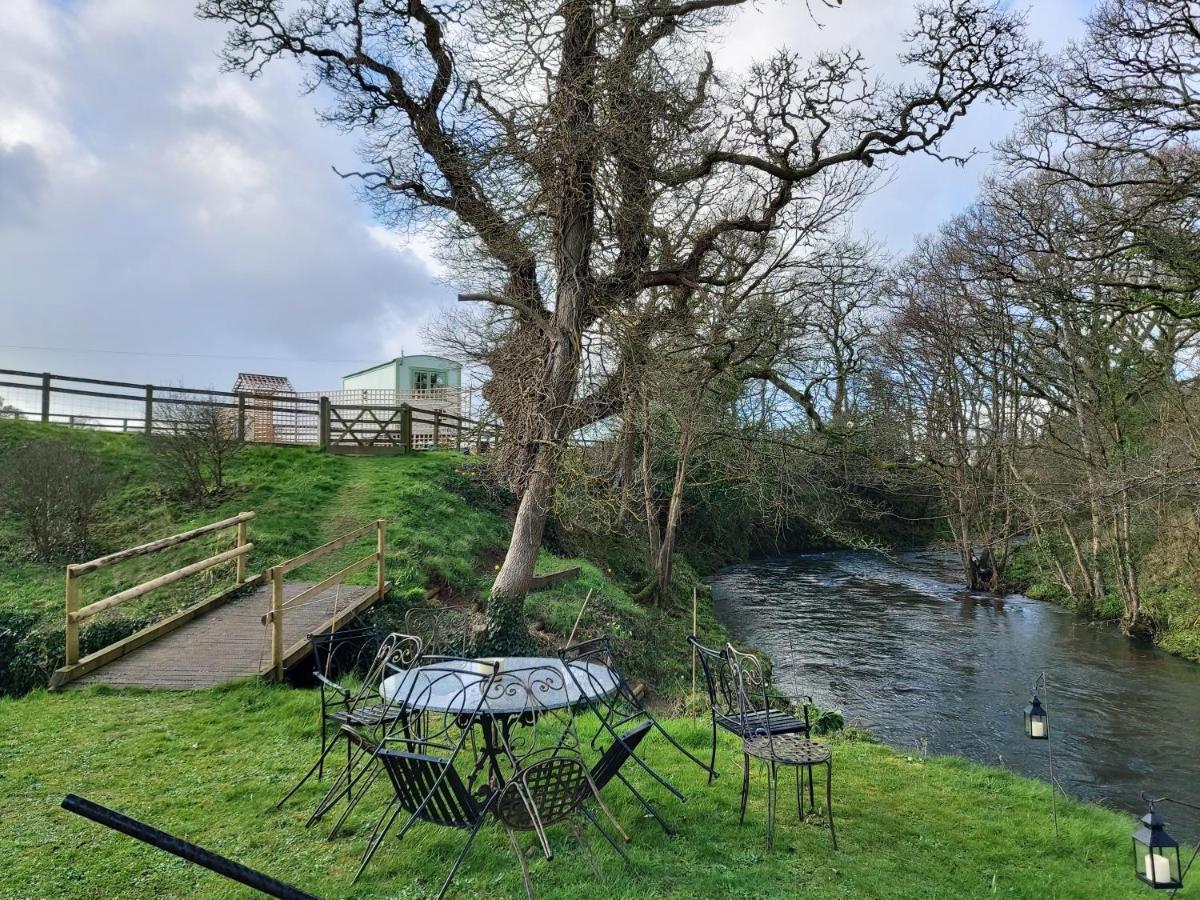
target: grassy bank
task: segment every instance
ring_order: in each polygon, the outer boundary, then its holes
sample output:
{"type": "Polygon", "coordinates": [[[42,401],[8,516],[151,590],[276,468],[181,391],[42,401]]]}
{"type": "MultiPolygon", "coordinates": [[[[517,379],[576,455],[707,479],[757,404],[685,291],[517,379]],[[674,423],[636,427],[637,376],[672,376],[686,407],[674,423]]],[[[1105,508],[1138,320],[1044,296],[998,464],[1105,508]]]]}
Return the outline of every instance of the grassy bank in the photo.
{"type": "MultiPolygon", "coordinates": [[[[57,809],[64,793],[77,792],[325,896],[425,898],[435,892],[465,836],[447,829],[417,827],[402,843],[390,842],[357,886],[350,881],[365,840],[366,809],[354,830],[329,843],[323,830],[302,827],[321,790],[314,786],[278,813],[271,807],[310,760],[314,748],[316,696],[310,691],[247,684],[195,693],[76,692],[0,702],[0,897],[248,897],[228,882],[57,809]]],[[[606,799],[632,838],[628,868],[593,836],[600,878],[561,826],[551,830],[556,859],[530,863],[540,898],[578,897],[585,891],[608,897],[816,897],[821,898],[1098,897],[1113,898],[1145,896],[1128,871],[1130,819],[1098,808],[1059,801],[1061,839],[1053,837],[1047,785],[953,758],[919,760],[870,743],[833,738],[835,800],[840,850],[833,852],[826,829],[797,822],[788,779],[781,786],[782,808],[774,851],[766,851],[764,776],[755,772],[746,826],[736,825],[740,759],[727,737],[717,755],[723,776],[709,788],[701,771],[652,737],[647,754],[690,798],[681,805],[643,777],[633,776],[678,828],[672,839],[639,812],[619,784],[606,789],[606,799]]],[[[481,835],[456,882],[455,897],[521,895],[519,870],[502,833],[490,825],[481,835]]],[[[669,722],[672,731],[694,751],[707,750],[708,729],[685,718],[669,722]]]]}
{"type": "MultiPolygon", "coordinates": [[[[424,453],[393,457],[339,457],[307,448],[249,446],[231,460],[227,492],[203,508],[174,499],[161,489],[152,454],[142,436],[89,432],[50,425],[0,420],[0,466],[5,453],[24,443],[57,439],[96,452],[112,484],[95,533],[96,555],[145,542],[252,509],[257,516],[249,525],[250,573],[315,547],[359,524],[383,517],[387,522],[387,573],[395,585],[387,601],[371,613],[385,629],[397,627],[408,604],[423,602],[429,587],[440,587],[458,603],[483,598],[509,535],[507,498],[490,483],[475,461],[453,453],[424,453]]],[[[550,646],[569,633],[587,590],[594,592],[578,636],[614,633],[633,675],[664,693],[677,691],[687,674],[687,653],[663,655],[656,648],[666,638],[680,643],[690,628],[690,609],[646,607],[633,602],[622,572],[612,573],[604,560],[567,559],[543,552],[538,570],[551,571],[580,564],[582,578],[531,596],[528,605],[532,629],[550,646]]],[[[0,693],[20,693],[45,683],[62,654],[63,561],[45,563],[33,560],[15,519],[0,514],[0,693]]],[[[199,575],[95,618],[82,634],[83,651],[88,652],[232,583],[229,566],[210,581],[199,575]]],[[[87,576],[83,583],[86,603],[228,547],[229,533],[162,553],[132,560],[87,576]]],[[[296,572],[293,577],[316,581],[364,555],[361,543],[296,572]]],[[[702,589],[703,632],[719,640],[706,591],[702,589]]],[[[369,583],[373,573],[365,571],[352,580],[369,583]]],[[[680,578],[696,579],[685,565],[680,578]]]]}

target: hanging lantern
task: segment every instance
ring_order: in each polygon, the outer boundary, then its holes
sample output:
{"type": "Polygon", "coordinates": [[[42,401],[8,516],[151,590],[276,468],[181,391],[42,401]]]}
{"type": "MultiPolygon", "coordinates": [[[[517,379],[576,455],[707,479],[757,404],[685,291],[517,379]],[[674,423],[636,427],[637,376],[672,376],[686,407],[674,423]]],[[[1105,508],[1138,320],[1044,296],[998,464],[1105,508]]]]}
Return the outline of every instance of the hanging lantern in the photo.
{"type": "Polygon", "coordinates": [[[1136,878],[1156,889],[1179,889],[1183,885],[1179,845],[1165,830],[1165,823],[1156,813],[1153,802],[1150,802],[1148,812],[1141,820],[1143,826],[1132,835],[1136,878]]]}
{"type": "Polygon", "coordinates": [[[1024,726],[1027,737],[1034,739],[1048,739],[1048,715],[1036,693],[1024,711],[1024,726]]]}

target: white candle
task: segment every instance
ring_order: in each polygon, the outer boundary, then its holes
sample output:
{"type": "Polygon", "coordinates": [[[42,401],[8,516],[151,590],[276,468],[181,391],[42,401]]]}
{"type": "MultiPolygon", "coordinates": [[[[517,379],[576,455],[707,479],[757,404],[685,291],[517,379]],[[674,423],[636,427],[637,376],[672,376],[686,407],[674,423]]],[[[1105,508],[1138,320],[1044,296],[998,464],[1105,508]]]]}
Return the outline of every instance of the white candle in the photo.
{"type": "Polygon", "coordinates": [[[1156,884],[1165,884],[1172,882],[1170,859],[1162,854],[1154,853],[1147,853],[1144,858],[1146,877],[1156,884]]]}
{"type": "Polygon", "coordinates": [[[1031,736],[1037,738],[1044,737],[1046,734],[1046,723],[1044,719],[1040,718],[1033,718],[1031,721],[1031,736]]]}

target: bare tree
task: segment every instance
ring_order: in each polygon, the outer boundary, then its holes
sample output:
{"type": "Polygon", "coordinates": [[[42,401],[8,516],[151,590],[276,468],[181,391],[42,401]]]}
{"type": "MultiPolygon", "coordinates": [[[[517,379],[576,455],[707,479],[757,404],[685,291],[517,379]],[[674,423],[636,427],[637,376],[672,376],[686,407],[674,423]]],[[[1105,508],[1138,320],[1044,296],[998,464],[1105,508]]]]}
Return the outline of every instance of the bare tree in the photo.
{"type": "Polygon", "coordinates": [[[384,220],[398,223],[433,222],[460,242],[477,287],[461,299],[491,304],[509,316],[509,327],[492,360],[487,400],[504,422],[520,500],[509,549],[492,589],[488,630],[495,645],[527,645],[523,607],[568,436],[622,407],[625,364],[595,382],[582,365],[585,339],[611,316],[654,319],[666,309],[685,314],[698,291],[742,280],[758,254],[754,241],[778,233],[838,189],[847,170],[915,152],[940,153],[941,141],[974,102],[984,98],[1011,99],[1020,90],[1032,60],[1017,18],[979,0],[955,0],[921,7],[902,59],[923,74],[909,86],[886,86],[869,77],[863,57],[852,51],[823,56],[808,66],[791,52],[779,52],[741,78],[718,74],[703,44],[745,0],[637,0],[628,2],[493,0],[445,5],[416,0],[342,0],[303,2],[288,16],[276,0],[202,0],[199,15],[231,24],[225,55],[227,66],[255,75],[273,59],[292,56],[308,66],[311,81],[337,98],[325,117],[360,138],[366,166],[354,174],[384,220]]]}
{"type": "Polygon", "coordinates": [[[23,418],[23,414],[19,408],[5,403],[3,397],[0,397],[0,419],[9,419],[18,420],[23,418]]]}
{"type": "Polygon", "coordinates": [[[1200,206],[1200,156],[1195,141],[1200,132],[1200,17],[1190,0],[1104,0],[1088,15],[1085,38],[1068,46],[1060,59],[1040,70],[1024,124],[1003,147],[1004,155],[1014,170],[1038,170],[1094,193],[1094,211],[1103,211],[1113,249],[1140,254],[1161,263],[1139,272],[1147,295],[1117,295],[1136,304],[1155,303],[1177,315],[1196,315],[1195,295],[1200,286],[1200,235],[1195,227],[1200,206]]]}
{"type": "Polygon", "coordinates": [[[192,396],[171,398],[169,394],[167,399],[157,402],[154,409],[154,430],[151,436],[151,446],[164,481],[172,491],[194,502],[201,503],[221,494],[225,485],[225,477],[230,459],[245,445],[237,426],[235,412],[209,403],[198,401],[192,396]]]}

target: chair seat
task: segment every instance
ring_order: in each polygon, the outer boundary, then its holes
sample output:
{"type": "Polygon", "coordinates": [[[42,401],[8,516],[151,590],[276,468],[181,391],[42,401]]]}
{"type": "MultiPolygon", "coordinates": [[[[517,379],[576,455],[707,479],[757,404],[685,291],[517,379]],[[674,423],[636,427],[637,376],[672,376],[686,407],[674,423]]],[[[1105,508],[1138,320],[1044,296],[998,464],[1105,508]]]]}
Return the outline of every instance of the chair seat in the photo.
{"type": "Polygon", "coordinates": [[[807,733],[808,727],[804,721],[792,715],[773,710],[761,710],[739,715],[727,715],[719,714],[715,716],[717,724],[723,728],[745,738],[758,734],[770,733],[776,735],[799,733],[807,733]]]}
{"type": "Polygon", "coordinates": [[[758,759],[786,765],[800,765],[821,764],[830,760],[831,752],[827,747],[799,734],[775,735],[777,736],[759,735],[745,739],[743,743],[743,752],[758,759]]]}
{"type": "Polygon", "coordinates": [[[342,710],[330,714],[329,718],[337,723],[363,727],[374,727],[378,725],[393,722],[400,717],[401,711],[395,705],[385,704],[379,704],[373,706],[361,707],[351,710],[342,710]]]}

